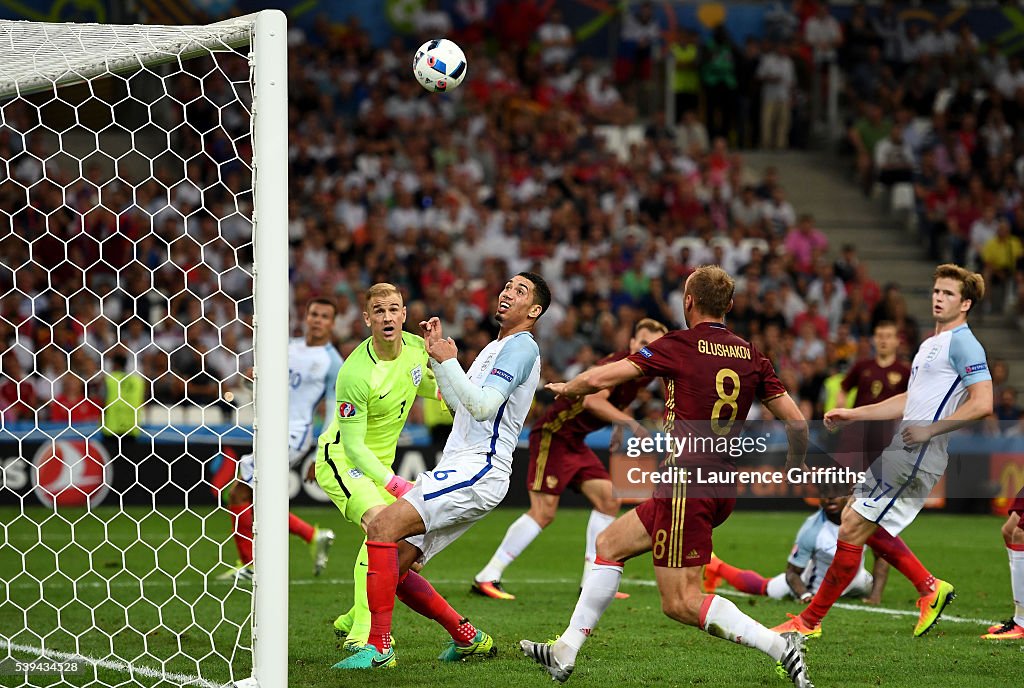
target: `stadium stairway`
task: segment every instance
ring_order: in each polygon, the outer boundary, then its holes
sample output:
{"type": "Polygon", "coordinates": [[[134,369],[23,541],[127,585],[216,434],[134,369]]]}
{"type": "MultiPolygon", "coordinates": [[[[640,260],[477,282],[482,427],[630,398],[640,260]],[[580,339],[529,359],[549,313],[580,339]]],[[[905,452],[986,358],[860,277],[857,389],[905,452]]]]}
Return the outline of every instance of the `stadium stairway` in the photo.
{"type": "MultiPolygon", "coordinates": [[[[914,230],[910,229],[902,217],[890,210],[888,197],[873,199],[864,197],[851,178],[851,162],[830,152],[820,151],[795,151],[773,152],[749,151],[742,154],[752,173],[759,177],[766,167],[773,166],[779,170],[779,178],[797,214],[808,212],[814,216],[816,225],[829,237],[831,257],[836,257],[843,244],[854,244],[860,259],[868,265],[869,275],[882,286],[889,282],[898,282],[907,301],[908,311],[918,322],[925,335],[930,324],[930,294],[934,261],[929,259],[914,230]]],[[[1010,383],[1019,390],[1024,389],[1024,348],[1020,344],[1021,333],[1007,320],[998,316],[977,317],[975,313],[971,319],[972,328],[985,347],[990,359],[1001,358],[1009,363],[1010,383]]]]}

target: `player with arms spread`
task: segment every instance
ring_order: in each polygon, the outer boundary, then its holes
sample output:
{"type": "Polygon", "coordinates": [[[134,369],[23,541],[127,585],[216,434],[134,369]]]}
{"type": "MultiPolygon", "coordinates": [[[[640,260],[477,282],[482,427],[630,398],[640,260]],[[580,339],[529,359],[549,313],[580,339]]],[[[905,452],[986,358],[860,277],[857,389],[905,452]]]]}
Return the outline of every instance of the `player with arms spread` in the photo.
{"type": "MultiPolygon", "coordinates": [[[[554,679],[565,682],[573,671],[578,652],[613,599],[619,585],[625,560],[651,551],[664,614],[677,621],[700,628],[710,634],[760,650],[776,661],[779,669],[799,687],[814,688],[807,675],[802,639],[799,634],[777,635],[746,615],[727,599],[702,592],[701,568],[711,559],[712,529],[726,520],[735,505],[734,483],[705,485],[689,494],[690,485],[682,479],[657,485],[654,496],[615,521],[598,537],[596,562],[585,583],[568,627],[553,644],[523,640],[520,644],[523,653],[545,667],[554,679]]],[[[732,304],[734,280],[718,266],[700,266],[688,278],[684,287],[684,311],[689,330],[672,332],[623,360],[586,371],[569,382],[547,385],[555,393],[580,397],[645,375],[664,378],[666,399],[665,430],[676,439],[691,437],[709,426],[715,436],[736,437],[755,397],[785,423],[789,442],[787,468],[803,469],[808,440],[806,423],[765,356],[726,328],[723,321],[732,304]]],[[[717,453],[693,452],[667,457],[662,468],[701,469],[710,473],[733,469],[733,465],[717,453]]]]}
{"type": "MultiPolygon", "coordinates": [[[[334,382],[342,363],[341,356],[330,341],[332,327],[336,314],[336,305],[327,298],[313,298],[306,306],[304,337],[293,338],[288,345],[289,383],[290,390],[288,409],[289,423],[289,465],[294,467],[306,457],[313,445],[313,416],[322,398],[329,414],[334,407],[334,382]]],[[[228,494],[228,509],[233,514],[235,523],[235,540],[241,565],[220,577],[238,580],[252,580],[253,514],[252,507],[255,463],[253,453],[248,453],[239,460],[237,480],[228,494]]],[[[333,543],[334,533],[327,529],[318,529],[290,512],[289,517],[289,531],[310,543],[314,561],[314,574],[318,575],[327,564],[329,549],[333,543]]]]}
{"type": "Polygon", "coordinates": [[[358,669],[391,667],[397,664],[390,634],[395,597],[418,613],[438,622],[453,638],[438,659],[458,662],[473,655],[492,656],[497,652],[492,638],[455,611],[421,575],[409,569],[414,562],[424,563],[451,543],[500,503],[508,489],[513,455],[540,378],[539,349],[530,331],[550,303],[550,292],[542,277],[525,271],[509,279],[499,296],[495,319],[500,325],[499,337],[484,347],[466,372],[459,365],[454,341],[443,338],[438,318],[420,324],[444,401],[455,410],[453,427],[437,468],[421,474],[415,485],[373,519],[366,534],[369,554],[368,600],[372,616],[369,642],[358,652],[339,664],[340,668],[358,669]]]}
{"type": "MultiPolygon", "coordinates": [[[[529,436],[530,461],[527,483],[531,505],[530,510],[510,526],[504,538],[485,568],[476,576],[471,591],[495,599],[510,600],[516,598],[502,589],[501,577],[506,567],[554,520],[561,494],[569,487],[576,488],[586,496],[593,506],[586,532],[584,581],[594,561],[597,535],[617,517],[620,504],[613,494],[613,485],[608,471],[585,441],[587,435],[610,423],[614,424],[611,447],[614,452],[621,440],[623,425],[639,438],[650,436],[641,424],[623,410],[631,404],[639,391],[651,381],[647,378],[638,378],[617,386],[582,398],[559,397],[535,424],[529,436]]],[[[658,339],[669,330],[659,322],[645,317],[636,323],[628,350],[611,354],[598,363],[603,364],[623,359],[658,339]]],[[[618,597],[629,597],[622,592],[618,597]]]]}
{"type": "Polygon", "coordinates": [[[882,402],[852,409],[834,409],[825,414],[824,425],[831,430],[853,421],[880,421],[903,418],[890,444],[871,466],[863,481],[854,488],[854,501],[843,512],[836,553],[821,586],[806,609],[774,629],[781,631],[797,631],[804,635],[821,635],[821,620],[856,575],[865,542],[912,582],[918,591],[919,620],[912,633],[918,638],[933,628],[947,604],[955,597],[954,586],[933,576],[897,536],[906,528],[923,508],[925,500],[945,470],[948,459],[948,433],[991,414],[993,406],[992,384],[984,350],[966,323],[970,309],[983,298],[985,286],[981,275],[952,264],[944,264],[935,269],[932,296],[933,315],[935,320],[935,334],[922,342],[914,359],[907,391],[882,402]]]}
{"type": "MultiPolygon", "coordinates": [[[[373,517],[387,506],[408,483],[392,472],[398,439],[417,395],[435,399],[437,391],[422,337],[401,330],[407,315],[400,291],[393,284],[379,283],[370,287],[365,296],[363,318],[372,335],[357,346],[337,375],[332,421],[320,436],[315,467],[316,480],[348,521],[365,530],[373,517]]],[[[357,556],[353,574],[355,587],[353,608],[334,622],[338,636],[347,636],[346,649],[360,648],[368,637],[370,617],[366,599],[367,555],[365,541],[357,556]]]]}

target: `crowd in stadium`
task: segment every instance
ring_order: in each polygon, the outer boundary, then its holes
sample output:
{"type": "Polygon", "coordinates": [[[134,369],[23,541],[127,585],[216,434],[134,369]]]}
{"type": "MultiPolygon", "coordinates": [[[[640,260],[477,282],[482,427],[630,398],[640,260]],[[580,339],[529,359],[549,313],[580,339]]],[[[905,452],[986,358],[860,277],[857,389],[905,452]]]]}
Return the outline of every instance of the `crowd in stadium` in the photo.
{"type": "MultiPolygon", "coordinates": [[[[870,352],[871,329],[883,319],[898,324],[903,355],[912,355],[922,334],[897,285],[878,283],[852,246],[832,246],[811,217],[789,203],[776,170],[751,171],[739,149],[804,145],[811,89],[823,87],[833,61],[844,73],[851,120],[847,141],[855,174],[868,194],[909,183],[919,230],[934,254],[981,270],[998,295],[985,309],[1015,313],[1021,305],[1024,211],[1015,123],[1024,104],[1024,72],[1018,59],[981,49],[966,25],[928,30],[896,20],[888,3],[869,12],[859,5],[841,27],[818,2],[779,3],[766,17],[765,36],[735,46],[724,29],[700,37],[694,29],[668,41],[648,4],[633,5],[624,19],[615,63],[605,65],[575,51],[570,29],[550,2],[457,2],[451,15],[430,1],[415,20],[416,34],[376,48],[356,21],[319,21],[309,33],[295,27],[290,35],[290,217],[292,334],[301,327],[303,306],[311,297],[328,296],[339,304],[334,338],[343,356],[364,337],[361,296],[373,282],[395,282],[405,294],[411,325],[436,313],[468,362],[493,335],[493,296],[511,273],[531,269],[545,276],[555,299],[538,332],[546,381],[566,379],[612,350],[626,348],[632,323],[647,315],[681,328],[682,282],[695,265],[718,263],[740,279],[728,325],[767,354],[809,417],[822,417],[827,379],[870,352]],[[466,49],[471,78],[451,95],[428,97],[409,75],[409,57],[421,38],[448,33],[466,49]],[[676,53],[674,124],[653,101],[655,62],[665,50],[676,53]],[[621,155],[607,144],[600,127],[643,122],[646,135],[621,155]]],[[[80,411],[102,404],[101,352],[111,353],[119,330],[127,371],[137,369],[153,384],[148,394],[163,403],[223,404],[223,391],[239,387],[251,363],[247,194],[241,171],[214,164],[188,164],[188,178],[163,195],[155,180],[133,198],[122,188],[79,182],[36,187],[39,193],[65,193],[64,219],[24,210],[15,231],[26,237],[49,231],[62,239],[50,253],[9,239],[3,253],[36,262],[33,268],[1,272],[0,336],[5,352],[0,397],[5,421],[30,420],[43,399],[67,397],[39,410],[41,420],[62,420],[83,395],[97,397],[80,411]],[[86,214],[80,239],[71,231],[100,189],[116,212],[86,214]],[[67,298],[54,298],[53,281],[72,279],[89,287],[67,298]],[[163,216],[167,199],[206,213],[163,216]],[[106,240],[115,226],[133,242],[106,240]],[[187,223],[185,240],[169,241],[187,223]],[[69,368],[89,383],[75,386],[69,368]],[[119,291],[111,278],[122,266],[119,291]]],[[[225,160],[232,141],[244,141],[245,119],[215,114],[218,97],[238,75],[227,69],[203,79],[209,115],[222,132],[203,136],[203,148],[212,162],[225,160]]],[[[0,205],[17,208],[26,191],[9,179],[42,177],[42,163],[20,151],[37,144],[2,130],[0,148],[11,174],[0,190],[0,205]]],[[[1016,393],[1009,388],[999,418],[1017,419],[1016,393]]],[[[656,418],[661,410],[652,402],[640,417],[656,418]]]]}

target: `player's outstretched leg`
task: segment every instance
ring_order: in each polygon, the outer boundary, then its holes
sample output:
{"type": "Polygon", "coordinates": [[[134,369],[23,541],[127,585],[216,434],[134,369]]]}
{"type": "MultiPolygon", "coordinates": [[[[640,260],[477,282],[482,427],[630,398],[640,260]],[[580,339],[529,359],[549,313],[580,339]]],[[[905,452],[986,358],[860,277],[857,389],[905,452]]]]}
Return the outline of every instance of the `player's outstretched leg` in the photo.
{"type": "Polygon", "coordinates": [[[936,578],[922,564],[902,539],[892,535],[881,527],[876,529],[866,543],[869,547],[906,577],[915,587],[920,595],[917,605],[920,610],[919,619],[913,633],[916,638],[928,633],[937,623],[942,612],[956,597],[955,589],[950,583],[936,578]]]}
{"type": "Polygon", "coordinates": [[[598,555],[589,575],[582,588],[581,594],[567,628],[554,643],[539,643],[525,639],[520,642],[520,646],[525,655],[545,667],[553,679],[563,682],[568,679],[574,668],[577,654],[615,596],[621,579],[623,568],[622,562],[604,560],[598,555]]]}
{"type": "Polygon", "coordinates": [[[752,570],[743,570],[728,564],[712,554],[710,562],[706,565],[703,577],[704,592],[713,592],[722,578],[739,591],[754,595],[766,595],[769,580],[752,570]]]}
{"type": "Polygon", "coordinates": [[[366,644],[369,637],[371,617],[367,601],[367,584],[368,558],[365,538],[358,552],[353,567],[353,579],[354,583],[353,606],[347,613],[340,616],[335,620],[334,625],[335,636],[347,650],[354,651],[366,644]]]}
{"type": "Polygon", "coordinates": [[[397,596],[409,608],[427,618],[434,620],[446,630],[451,637],[450,643],[439,656],[440,661],[451,662],[463,661],[473,656],[486,657],[496,656],[497,650],[491,637],[486,633],[475,628],[472,623],[453,609],[450,605],[430,584],[427,580],[415,572],[409,571],[402,578],[396,590],[397,596]]]}
{"type": "Polygon", "coordinates": [[[253,576],[253,521],[254,513],[251,488],[237,480],[228,494],[227,510],[232,514],[232,529],[234,541],[238,552],[239,561],[237,566],[218,576],[218,580],[233,580],[237,582],[251,581],[253,576]]]}
{"type": "Polygon", "coordinates": [[[796,632],[806,637],[819,637],[821,633],[821,621],[844,591],[854,579],[860,569],[864,545],[858,545],[838,539],[836,554],[810,604],[798,615],[789,615],[789,620],[771,629],[778,633],[796,632]]]}
{"type": "Polygon", "coordinates": [[[664,614],[679,622],[696,626],[710,635],[761,651],[775,661],[777,672],[801,688],[813,688],[808,673],[804,654],[803,637],[798,634],[779,634],[770,630],[741,611],[732,601],[720,596],[702,593],[701,569],[694,567],[672,568],[663,565],[655,568],[664,614]]]}
{"type": "MultiPolygon", "coordinates": [[[[1012,512],[1002,528],[1002,532],[1008,553],[1011,578],[1011,589],[1015,607],[1015,615],[1002,624],[990,627],[987,633],[980,637],[987,640],[1024,640],[1024,519],[1016,512],[1012,512]]],[[[1024,505],[1024,489],[1022,491],[1014,505],[1018,502],[1024,505]]]]}
{"type": "Polygon", "coordinates": [[[786,633],[782,635],[786,642],[786,647],[782,657],[777,663],[776,668],[780,677],[790,679],[797,688],[815,688],[810,680],[807,670],[804,644],[806,639],[799,633],[786,633]]]}
{"type": "Polygon", "coordinates": [[[493,599],[506,600],[514,600],[515,596],[503,590],[501,580],[504,571],[532,542],[541,532],[543,527],[528,514],[524,514],[510,525],[502,541],[485,567],[475,577],[470,591],[493,599]]]}
{"type": "Polygon", "coordinates": [[[395,666],[396,662],[395,654],[391,646],[390,631],[397,585],[399,576],[398,543],[388,542],[367,541],[368,562],[367,587],[367,600],[371,615],[371,625],[368,642],[348,657],[334,665],[334,669],[366,669],[389,668],[395,666]]]}

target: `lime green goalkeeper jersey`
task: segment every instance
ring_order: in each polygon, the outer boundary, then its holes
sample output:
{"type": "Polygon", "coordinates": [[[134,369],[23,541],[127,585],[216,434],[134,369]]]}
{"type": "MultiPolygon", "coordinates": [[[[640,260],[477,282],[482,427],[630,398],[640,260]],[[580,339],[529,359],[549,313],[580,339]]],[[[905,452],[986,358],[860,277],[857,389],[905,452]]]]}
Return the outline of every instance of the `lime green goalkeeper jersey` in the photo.
{"type": "Polygon", "coordinates": [[[386,477],[394,460],[398,440],[417,395],[435,399],[437,387],[434,375],[428,364],[428,358],[422,337],[403,331],[402,336],[403,346],[400,355],[392,361],[381,360],[373,348],[372,337],[363,341],[345,361],[338,374],[333,419],[321,435],[318,459],[323,461],[325,450],[336,463],[340,461],[348,468],[355,468],[379,483],[386,477]],[[345,451],[355,446],[356,451],[345,451]]]}

